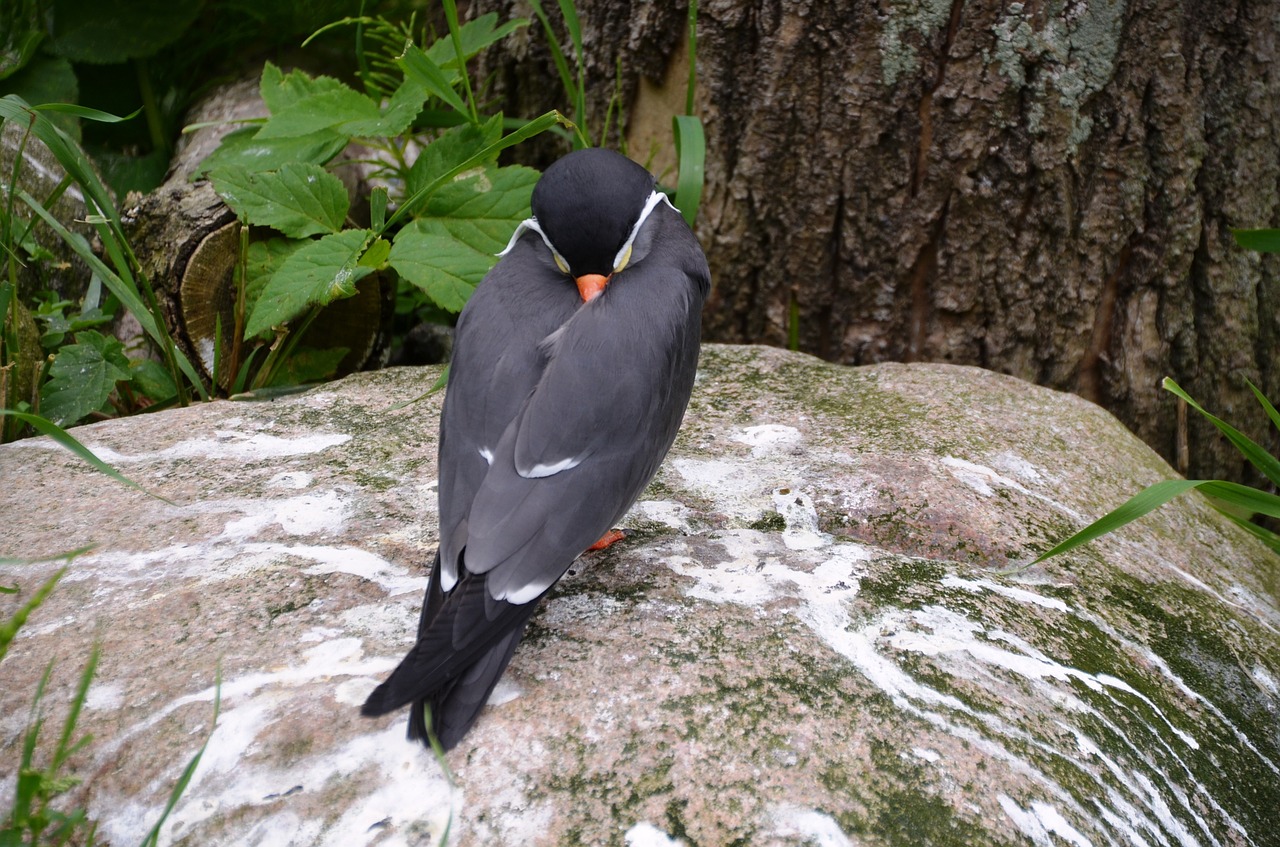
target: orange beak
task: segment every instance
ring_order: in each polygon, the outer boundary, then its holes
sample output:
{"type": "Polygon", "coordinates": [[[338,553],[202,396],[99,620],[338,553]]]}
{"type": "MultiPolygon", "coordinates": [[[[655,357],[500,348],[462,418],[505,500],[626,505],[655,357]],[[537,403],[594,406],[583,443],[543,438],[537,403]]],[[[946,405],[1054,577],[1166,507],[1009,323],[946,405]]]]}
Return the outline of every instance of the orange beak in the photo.
{"type": "Polygon", "coordinates": [[[605,288],[609,281],[609,277],[597,274],[585,274],[575,279],[581,297],[584,303],[589,302],[600,294],[605,288]]]}

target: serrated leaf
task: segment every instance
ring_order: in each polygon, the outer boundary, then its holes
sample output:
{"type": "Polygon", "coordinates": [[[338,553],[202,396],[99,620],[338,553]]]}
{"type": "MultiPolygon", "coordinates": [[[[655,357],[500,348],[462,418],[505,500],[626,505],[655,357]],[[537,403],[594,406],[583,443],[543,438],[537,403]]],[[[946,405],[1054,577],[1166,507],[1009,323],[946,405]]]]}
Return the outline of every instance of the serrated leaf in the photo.
{"type": "Polygon", "coordinates": [[[407,281],[423,291],[438,305],[451,312],[460,312],[479,282],[497,260],[492,256],[477,251],[449,235],[427,233],[407,228],[397,235],[388,259],[389,264],[407,281]]]}
{"type": "MultiPolygon", "coordinates": [[[[468,124],[453,127],[442,133],[423,150],[408,171],[405,186],[406,196],[412,196],[442,175],[499,141],[502,131],[501,116],[495,116],[480,126],[468,124]]],[[[496,161],[496,153],[491,160],[496,161]]]]}
{"type": "Polygon", "coordinates": [[[102,407],[119,381],[130,379],[129,364],[123,352],[123,345],[117,340],[91,330],[75,334],[75,344],[64,346],[57,354],[50,368],[50,379],[41,389],[41,411],[44,417],[61,426],[70,425],[102,407]]]}
{"type": "Polygon", "coordinates": [[[1232,233],[1238,245],[1246,249],[1262,252],[1275,253],[1280,253],[1280,229],[1234,229],[1232,233]]]}
{"type": "Polygon", "coordinates": [[[303,71],[296,69],[286,74],[269,61],[265,63],[260,81],[259,92],[270,113],[276,114],[302,100],[322,93],[347,89],[347,86],[335,78],[324,75],[313,77],[303,71]]]}
{"type": "Polygon", "coordinates": [[[323,305],[355,294],[357,282],[373,270],[357,264],[366,244],[374,236],[369,230],[346,230],[305,244],[285,260],[264,286],[247,323],[245,337],[250,338],[298,316],[312,306],[323,305]]]}
{"type": "Polygon", "coordinates": [[[202,161],[192,178],[198,179],[215,170],[227,167],[240,167],[256,172],[276,170],[291,162],[305,162],[319,165],[328,162],[347,145],[349,138],[327,129],[298,137],[258,139],[259,125],[233,131],[224,137],[219,147],[202,161]]]}
{"type": "Polygon", "coordinates": [[[336,232],[341,229],[349,208],[349,196],[340,180],[317,165],[306,163],[290,163],[273,172],[253,173],[238,167],[225,167],[210,173],[210,179],[215,190],[233,211],[254,225],[271,227],[292,238],[303,238],[311,235],[336,232]]]}
{"type": "Polygon", "coordinates": [[[324,130],[329,130],[343,134],[342,125],[353,122],[376,121],[381,115],[377,103],[368,97],[344,85],[339,88],[311,94],[296,100],[277,112],[260,128],[257,138],[261,140],[303,136],[324,130]]]}
{"type": "Polygon", "coordinates": [[[516,226],[529,215],[529,205],[533,188],[540,176],[537,171],[519,165],[500,168],[490,167],[479,173],[468,173],[440,187],[430,196],[419,218],[407,227],[424,234],[446,235],[461,242],[474,251],[491,256],[504,248],[516,226]]]}

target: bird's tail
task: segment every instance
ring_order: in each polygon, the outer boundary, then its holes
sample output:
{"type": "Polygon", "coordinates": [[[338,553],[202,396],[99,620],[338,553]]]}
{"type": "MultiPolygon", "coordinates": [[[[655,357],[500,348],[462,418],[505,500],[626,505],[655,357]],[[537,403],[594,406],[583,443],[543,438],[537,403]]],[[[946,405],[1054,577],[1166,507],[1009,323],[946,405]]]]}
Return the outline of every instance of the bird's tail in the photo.
{"type": "Polygon", "coordinates": [[[411,705],[408,723],[408,738],[431,746],[426,724],[430,720],[432,729],[444,750],[452,749],[470,729],[478,718],[495,686],[509,663],[525,629],[525,623],[521,624],[498,642],[466,671],[433,696],[417,700],[411,705]]]}

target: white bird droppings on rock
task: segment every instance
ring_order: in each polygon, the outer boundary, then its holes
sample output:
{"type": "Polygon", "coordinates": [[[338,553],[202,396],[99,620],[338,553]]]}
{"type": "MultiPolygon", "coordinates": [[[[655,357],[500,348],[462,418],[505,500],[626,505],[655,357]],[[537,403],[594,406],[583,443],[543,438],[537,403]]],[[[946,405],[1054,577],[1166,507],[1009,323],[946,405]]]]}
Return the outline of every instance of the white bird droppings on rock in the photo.
{"type": "Polygon", "coordinates": [[[624,839],[626,847],[682,847],[686,842],[670,836],[654,825],[646,822],[642,822],[634,825],[625,832],[624,839]]]}
{"type": "Polygon", "coordinates": [[[786,447],[797,445],[803,440],[800,431],[794,427],[774,424],[765,424],[745,428],[733,434],[730,439],[751,446],[753,456],[759,457],[786,447]]]}

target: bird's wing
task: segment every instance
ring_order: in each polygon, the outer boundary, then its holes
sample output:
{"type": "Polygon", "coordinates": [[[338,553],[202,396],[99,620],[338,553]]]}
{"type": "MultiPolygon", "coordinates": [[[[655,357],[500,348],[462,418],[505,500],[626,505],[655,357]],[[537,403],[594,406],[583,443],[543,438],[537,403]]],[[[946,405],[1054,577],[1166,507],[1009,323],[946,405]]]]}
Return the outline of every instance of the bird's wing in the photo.
{"type": "Polygon", "coordinates": [[[458,558],[468,539],[468,513],[475,493],[489,468],[489,460],[509,422],[517,415],[540,378],[547,359],[537,346],[545,337],[572,317],[580,301],[575,287],[557,267],[537,233],[527,233],[516,242],[475,291],[459,319],[455,337],[455,350],[443,409],[439,455],[440,529],[444,590],[450,590],[458,578],[458,558]]]}
{"type": "Polygon", "coordinates": [[[697,359],[702,287],[677,264],[646,260],[617,274],[603,295],[582,307],[548,345],[549,360],[535,391],[499,441],[494,460],[476,494],[468,520],[468,569],[487,574],[491,596],[519,604],[534,599],[563,574],[571,562],[627,510],[656,470],[677,431],[692,385],[697,359]]]}

